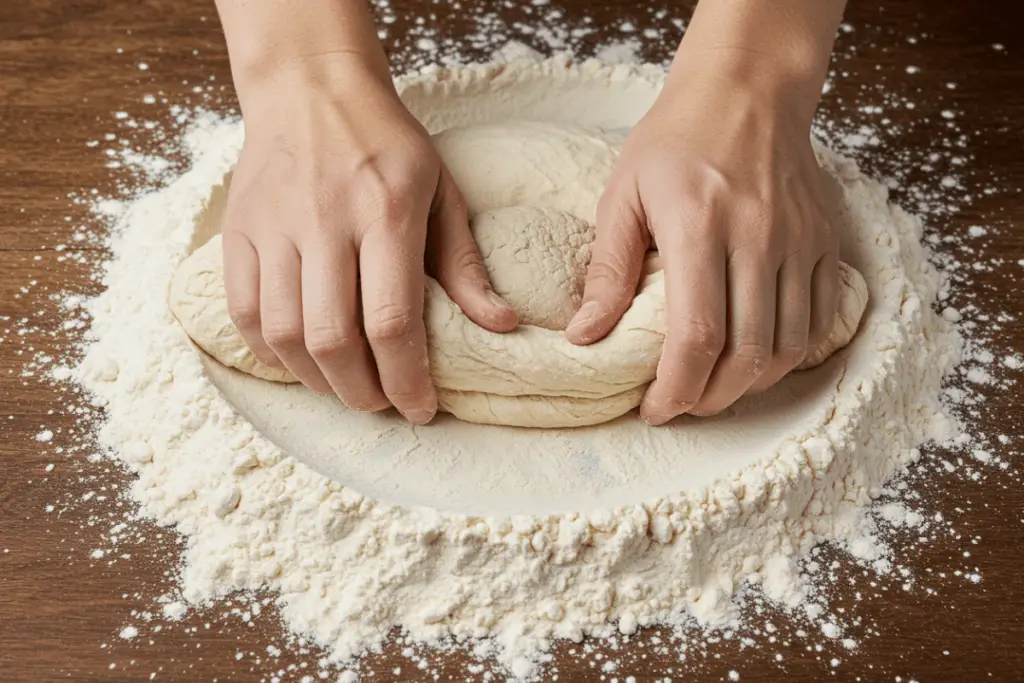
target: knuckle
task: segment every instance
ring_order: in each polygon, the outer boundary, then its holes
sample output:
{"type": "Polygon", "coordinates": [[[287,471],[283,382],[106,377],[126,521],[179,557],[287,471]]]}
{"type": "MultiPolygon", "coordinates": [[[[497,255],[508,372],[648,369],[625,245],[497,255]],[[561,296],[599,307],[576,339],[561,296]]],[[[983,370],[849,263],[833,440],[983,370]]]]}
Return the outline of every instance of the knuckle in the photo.
{"type": "Polygon", "coordinates": [[[404,342],[412,336],[415,328],[415,317],[409,307],[394,304],[381,307],[367,315],[365,322],[366,334],[370,340],[383,343],[396,342],[404,342]]]}
{"type": "Polygon", "coordinates": [[[807,339],[796,339],[795,338],[781,340],[774,354],[775,360],[781,365],[790,368],[797,366],[805,359],[808,348],[807,339]]]}
{"type": "Polygon", "coordinates": [[[799,240],[784,246],[779,264],[779,270],[794,269],[803,274],[809,280],[814,267],[814,262],[810,255],[806,241],[799,240]]]}
{"type": "Polygon", "coordinates": [[[222,233],[226,236],[241,236],[244,240],[248,228],[253,222],[253,213],[252,204],[248,200],[248,192],[239,192],[241,196],[229,194],[224,210],[221,229],[222,233]]]}
{"type": "Polygon", "coordinates": [[[728,243],[728,237],[721,224],[713,219],[711,214],[700,215],[696,219],[680,210],[672,214],[671,222],[656,227],[657,231],[655,236],[658,248],[662,250],[672,250],[682,253],[686,253],[696,249],[708,250],[726,247],[728,243]],[[679,226],[684,226],[683,229],[674,229],[679,226]]]}
{"type": "MultiPolygon", "coordinates": [[[[415,164],[407,163],[390,163],[378,157],[372,157],[362,163],[357,170],[357,181],[353,186],[359,188],[359,194],[367,205],[383,218],[393,221],[405,219],[414,210],[418,200],[423,197],[425,184],[425,169],[415,164]]],[[[423,158],[423,151],[412,151],[410,158],[423,158]]]]}
{"type": "Polygon", "coordinates": [[[747,218],[751,225],[758,227],[762,229],[770,228],[776,223],[775,218],[777,214],[777,206],[774,199],[767,197],[762,197],[750,201],[745,208],[747,218]]]}
{"type": "Polygon", "coordinates": [[[293,351],[302,347],[304,340],[302,328],[296,325],[290,324],[271,324],[263,326],[262,335],[268,346],[275,350],[288,351],[293,351]]]}
{"type": "Polygon", "coordinates": [[[730,354],[732,361],[752,374],[760,374],[766,369],[771,359],[772,353],[770,345],[757,341],[745,341],[739,343],[731,350],[730,354]]]}
{"type": "MultiPolygon", "coordinates": [[[[413,198],[411,192],[402,190],[400,185],[385,175],[379,168],[371,167],[360,170],[352,185],[358,188],[358,194],[351,199],[366,228],[380,227],[380,223],[391,224],[399,222],[413,211],[413,198]]],[[[329,206],[322,206],[320,210],[321,215],[332,216],[337,213],[329,206]]]]}
{"type": "Polygon", "coordinates": [[[447,262],[447,267],[442,270],[451,270],[451,275],[468,272],[477,275],[484,270],[484,262],[474,242],[469,241],[458,245],[451,250],[446,259],[442,259],[442,263],[447,262]]]}
{"type": "Polygon", "coordinates": [[[382,170],[376,163],[370,162],[365,162],[358,170],[357,174],[359,193],[366,197],[376,200],[389,197],[391,193],[391,188],[389,180],[382,170]]]}
{"type": "Polygon", "coordinates": [[[228,304],[228,315],[233,324],[240,330],[256,330],[260,329],[261,319],[260,309],[257,305],[232,301],[229,297],[228,304]]]}
{"type": "Polygon", "coordinates": [[[599,231],[614,233],[618,241],[629,243],[648,243],[650,238],[643,210],[638,206],[635,188],[626,188],[623,183],[612,181],[598,200],[597,211],[597,223],[599,231]]]}
{"type": "Polygon", "coordinates": [[[712,360],[720,356],[725,347],[725,336],[723,331],[719,326],[700,321],[691,321],[683,327],[686,331],[681,344],[686,356],[712,360]]]}
{"type": "Polygon", "coordinates": [[[619,286],[626,278],[628,270],[623,257],[615,252],[605,252],[599,259],[594,261],[588,266],[587,281],[591,284],[607,284],[619,286]]]}
{"type": "Polygon", "coordinates": [[[618,229],[623,229],[637,224],[635,212],[630,203],[624,200],[619,192],[606,191],[600,196],[597,207],[597,215],[600,223],[618,229]]]}
{"type": "Polygon", "coordinates": [[[753,255],[757,258],[767,260],[783,251],[787,241],[787,236],[770,217],[758,214],[750,217],[746,221],[747,229],[746,233],[736,245],[735,251],[743,251],[749,256],[753,255]]]}
{"type": "Polygon", "coordinates": [[[388,195],[378,201],[379,214],[388,225],[398,227],[403,226],[408,219],[416,212],[416,205],[411,192],[403,191],[398,193],[388,195]]]}
{"type": "Polygon", "coordinates": [[[349,354],[358,349],[361,344],[360,337],[342,329],[330,328],[316,329],[308,331],[305,337],[306,348],[314,359],[319,361],[332,359],[349,354]]]}

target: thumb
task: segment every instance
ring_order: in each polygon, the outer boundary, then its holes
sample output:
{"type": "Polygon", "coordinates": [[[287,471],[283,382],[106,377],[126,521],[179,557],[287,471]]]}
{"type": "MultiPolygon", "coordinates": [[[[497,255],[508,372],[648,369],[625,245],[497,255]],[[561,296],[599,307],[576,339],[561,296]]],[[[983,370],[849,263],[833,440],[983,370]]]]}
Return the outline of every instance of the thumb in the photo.
{"type": "Polygon", "coordinates": [[[582,304],[565,331],[566,338],[573,344],[584,345],[598,341],[609,333],[632,303],[641,274],[645,255],[650,243],[650,237],[643,211],[635,194],[614,193],[610,189],[605,191],[598,208],[596,235],[588,268],[582,304]]]}
{"type": "Polygon", "coordinates": [[[495,332],[507,332],[515,328],[517,323],[516,314],[493,290],[478,249],[469,227],[466,203],[447,169],[443,165],[431,213],[431,237],[428,241],[433,275],[449,296],[474,323],[495,332]]]}

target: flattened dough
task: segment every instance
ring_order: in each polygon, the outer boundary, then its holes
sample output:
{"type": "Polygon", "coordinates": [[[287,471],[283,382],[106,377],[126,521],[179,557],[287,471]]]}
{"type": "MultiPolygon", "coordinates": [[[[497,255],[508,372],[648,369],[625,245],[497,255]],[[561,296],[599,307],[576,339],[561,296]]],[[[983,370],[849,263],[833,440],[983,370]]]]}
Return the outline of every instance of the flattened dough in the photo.
{"type": "MultiPolygon", "coordinates": [[[[615,329],[602,341],[583,348],[568,343],[561,332],[578,307],[593,237],[597,203],[621,147],[621,136],[562,125],[542,123],[502,123],[449,130],[434,137],[435,143],[466,199],[473,232],[496,290],[519,313],[520,327],[507,335],[490,332],[470,322],[434,279],[427,278],[425,312],[432,377],[437,388],[441,409],[470,422],[546,428],[592,425],[611,420],[635,408],[655,375],[665,332],[662,272],[650,272],[641,284],[634,302],[615,329]]],[[[253,356],[229,318],[223,284],[221,242],[219,234],[184,260],[172,280],[169,307],[194,342],[220,363],[272,382],[296,382],[288,370],[266,367],[253,356]]],[[[853,339],[868,300],[866,283],[854,268],[840,263],[840,300],[833,333],[820,347],[811,350],[799,370],[817,366],[853,339]]]]}

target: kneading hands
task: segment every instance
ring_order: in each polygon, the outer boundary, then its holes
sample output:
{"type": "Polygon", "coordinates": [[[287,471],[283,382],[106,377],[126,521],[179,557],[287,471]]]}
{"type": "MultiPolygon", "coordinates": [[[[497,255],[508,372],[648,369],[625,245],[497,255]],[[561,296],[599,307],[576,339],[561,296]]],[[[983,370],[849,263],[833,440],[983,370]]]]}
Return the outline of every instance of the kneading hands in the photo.
{"type": "Polygon", "coordinates": [[[628,308],[647,248],[656,246],[664,264],[668,331],[656,379],[641,404],[641,415],[652,424],[661,424],[684,412],[707,416],[724,410],[746,392],[767,389],[800,363],[809,349],[831,332],[838,294],[838,243],[824,197],[823,181],[811,147],[809,132],[844,3],[836,0],[704,0],[698,6],[658,102],[632,130],[598,210],[597,236],[582,308],[567,330],[570,342],[587,343],[605,336],[628,308]]]}
{"type": "Polygon", "coordinates": [[[223,229],[225,285],[230,315],[257,359],[271,366],[283,365],[311,390],[336,393],[352,410],[377,411],[393,405],[412,423],[427,423],[437,411],[437,399],[429,373],[423,316],[424,264],[471,320],[496,332],[514,329],[516,314],[493,293],[468,226],[465,204],[426,133],[399,100],[364,0],[306,0],[300,3],[219,1],[232,61],[232,68],[246,127],[246,139],[231,184],[223,229]]]}
{"type": "MultiPolygon", "coordinates": [[[[375,411],[394,405],[411,423],[428,423],[438,408],[429,372],[423,314],[424,275],[431,274],[473,322],[499,333],[516,328],[516,314],[492,290],[470,231],[463,199],[424,130],[399,100],[365,0],[311,0],[283,5],[272,1],[218,0],[247,135],[231,186],[223,230],[225,284],[231,318],[259,361],[286,368],[312,390],[336,393],[352,410],[375,411]]],[[[598,208],[597,233],[582,306],[565,333],[570,342],[587,345],[605,337],[630,305],[648,248],[658,248],[664,264],[668,331],[657,375],[641,407],[642,418],[656,425],[685,413],[709,415],[725,409],[744,394],[771,386],[802,361],[805,353],[831,331],[837,297],[838,242],[808,134],[845,0],[776,0],[768,4],[734,0],[704,0],[699,5],[657,103],[633,129],[598,208]]]]}

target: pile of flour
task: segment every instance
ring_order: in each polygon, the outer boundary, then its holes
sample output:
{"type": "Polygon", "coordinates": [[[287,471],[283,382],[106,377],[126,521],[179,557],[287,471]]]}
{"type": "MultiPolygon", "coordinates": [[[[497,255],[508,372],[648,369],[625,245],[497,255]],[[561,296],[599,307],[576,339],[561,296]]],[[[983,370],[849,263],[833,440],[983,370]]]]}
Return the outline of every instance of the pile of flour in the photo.
{"type": "MultiPolygon", "coordinates": [[[[552,639],[634,632],[639,626],[695,620],[709,627],[730,625],[738,617],[734,597],[743,586],[758,586],[768,598],[791,610],[800,606],[808,593],[796,565],[819,541],[836,541],[864,561],[879,560],[866,509],[888,480],[917,459],[921,443],[954,437],[955,423],[940,403],[941,383],[959,360],[961,345],[949,322],[931,310],[942,285],[922,246],[920,220],[888,204],[886,187],[862,175],[855,163],[823,148],[818,158],[841,181],[849,247],[873,299],[856,342],[806,386],[797,421],[770,424],[771,439],[756,429],[736,429],[727,421],[692,422],[656,431],[620,423],[576,438],[503,430],[501,436],[460,442],[455,424],[405,430],[393,439],[401,448],[363,483],[325,477],[271,443],[226,401],[165,305],[169,281],[195,239],[195,219],[237,158],[243,136],[239,122],[208,117],[186,135],[193,166],[168,186],[131,203],[115,230],[103,294],[90,301],[91,341],[75,376],[107,410],[99,440],[139,476],[132,492],[143,513],[180,531],[188,541],[181,578],[183,600],[199,605],[235,590],[273,589],[281,595],[282,615],[291,629],[327,647],[339,662],[378,647],[394,625],[416,641],[433,642],[448,636],[479,640],[478,654],[496,656],[516,678],[539,673],[552,639]],[[501,510],[461,504],[457,483],[480,452],[496,459],[508,454],[501,510]],[[415,490],[388,493],[389,473],[411,457],[433,465],[415,490]],[[547,467],[523,467],[517,453],[535,448],[550,461],[547,467]],[[607,487],[608,476],[555,478],[575,468],[606,473],[622,486],[607,487]],[[648,483],[665,472],[672,486],[652,490],[648,483]],[[703,473],[688,479],[685,462],[703,473]]],[[[407,104],[431,131],[497,118],[540,118],[612,128],[629,127],[657,95],[664,74],[660,67],[517,56],[506,63],[420,70],[398,81],[407,104]]],[[[345,430],[338,452],[367,453],[380,436],[345,430]]]]}

